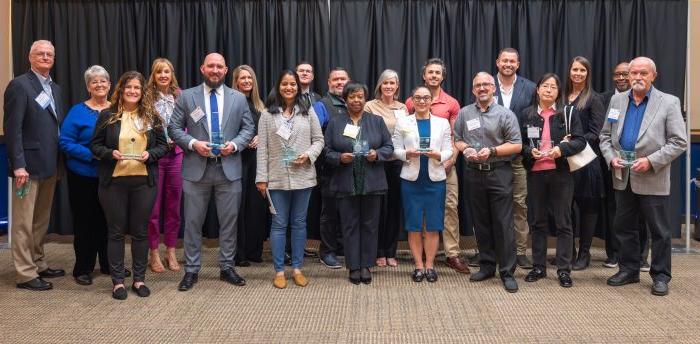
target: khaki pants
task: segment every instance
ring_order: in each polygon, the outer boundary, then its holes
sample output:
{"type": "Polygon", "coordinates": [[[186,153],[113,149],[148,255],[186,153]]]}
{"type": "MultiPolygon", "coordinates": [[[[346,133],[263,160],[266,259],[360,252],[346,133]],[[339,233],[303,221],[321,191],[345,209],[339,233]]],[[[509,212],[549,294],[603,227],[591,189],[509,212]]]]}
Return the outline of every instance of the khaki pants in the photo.
{"type": "Polygon", "coordinates": [[[48,229],[57,177],[53,176],[42,180],[31,180],[28,194],[21,198],[16,196],[17,188],[13,180],[11,200],[12,204],[11,247],[16,273],[16,283],[24,283],[38,277],[38,272],[46,270],[48,266],[44,259],[44,252],[43,241],[48,229]]]}
{"type": "Polygon", "coordinates": [[[446,183],[445,215],[444,220],[444,229],[442,233],[444,250],[447,257],[457,257],[460,253],[459,241],[460,237],[458,211],[458,180],[456,172],[456,167],[453,166],[447,176],[446,183]]]}
{"type": "Polygon", "coordinates": [[[512,161],[513,179],[513,211],[515,235],[517,251],[517,255],[526,255],[527,243],[529,229],[527,219],[527,206],[526,202],[527,196],[527,173],[522,163],[522,156],[518,156],[512,161]]]}

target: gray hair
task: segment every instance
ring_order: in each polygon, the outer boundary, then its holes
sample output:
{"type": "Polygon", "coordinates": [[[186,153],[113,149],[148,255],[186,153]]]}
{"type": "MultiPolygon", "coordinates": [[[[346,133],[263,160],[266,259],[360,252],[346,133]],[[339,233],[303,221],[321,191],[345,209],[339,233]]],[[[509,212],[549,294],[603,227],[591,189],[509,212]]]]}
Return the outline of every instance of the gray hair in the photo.
{"type": "Polygon", "coordinates": [[[53,45],[51,41],[45,40],[38,40],[33,42],[30,48],[30,54],[34,52],[40,45],[48,45],[52,48],[51,49],[55,51],[55,47],[53,45]]]}
{"type": "Polygon", "coordinates": [[[86,86],[86,87],[89,86],[89,82],[93,79],[97,77],[103,77],[108,81],[110,81],[110,77],[108,72],[107,72],[105,68],[99,65],[93,65],[86,70],[84,74],[84,78],[86,86]]]}
{"type": "Polygon", "coordinates": [[[381,99],[381,86],[383,83],[385,81],[392,78],[396,78],[397,84],[397,88],[393,97],[396,101],[398,98],[400,82],[399,81],[399,77],[396,71],[389,69],[385,69],[380,75],[375,88],[375,99],[381,99]]]}
{"type": "Polygon", "coordinates": [[[657,72],[655,62],[651,59],[647,57],[641,56],[635,58],[631,61],[629,62],[630,66],[633,64],[644,63],[648,64],[655,75],[657,72]]]}
{"type": "Polygon", "coordinates": [[[486,72],[483,71],[479,72],[474,76],[473,81],[473,83],[475,79],[479,77],[486,77],[490,80],[492,84],[495,84],[495,80],[493,76],[486,72]]]}

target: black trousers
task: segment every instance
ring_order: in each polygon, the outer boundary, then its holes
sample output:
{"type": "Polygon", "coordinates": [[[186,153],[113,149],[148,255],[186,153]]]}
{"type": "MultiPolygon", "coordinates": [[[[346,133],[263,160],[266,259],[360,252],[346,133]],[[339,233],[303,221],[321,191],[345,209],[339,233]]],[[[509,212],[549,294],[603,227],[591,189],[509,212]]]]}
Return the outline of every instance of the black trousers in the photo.
{"type": "Polygon", "coordinates": [[[527,177],[528,185],[528,194],[534,216],[531,226],[533,259],[534,265],[546,270],[547,245],[549,230],[549,218],[552,217],[556,228],[556,257],[557,271],[563,271],[570,272],[573,249],[573,233],[571,207],[574,191],[574,179],[569,171],[550,170],[529,172],[527,177]]]}
{"type": "Polygon", "coordinates": [[[497,264],[501,278],[512,277],[515,267],[516,253],[512,204],[513,200],[512,189],[512,169],[509,163],[497,167],[490,171],[479,171],[468,166],[465,170],[465,182],[469,188],[469,207],[472,215],[482,271],[495,272],[497,264]]]}
{"type": "Polygon", "coordinates": [[[619,261],[620,271],[626,271],[635,274],[639,273],[641,257],[640,252],[640,232],[647,230],[640,223],[639,217],[641,216],[650,231],[651,239],[651,265],[650,274],[653,280],[658,280],[668,282],[671,278],[671,232],[669,220],[669,196],[643,195],[635,194],[628,183],[626,190],[620,191],[616,190],[615,194],[617,207],[614,228],[616,236],[620,245],[620,256],[619,261]]]}
{"type": "Polygon", "coordinates": [[[384,165],[388,186],[388,191],[382,198],[381,210],[378,231],[378,242],[377,257],[395,258],[396,256],[398,234],[403,226],[403,219],[401,193],[401,180],[400,175],[403,164],[400,160],[394,161],[386,162],[384,165]]]}
{"type": "Polygon", "coordinates": [[[95,267],[96,259],[98,258],[101,271],[105,273],[109,273],[109,263],[107,255],[107,226],[104,213],[100,205],[98,195],[98,178],[83,176],[66,169],[69,192],[69,199],[73,221],[74,242],[73,243],[76,260],[73,270],[73,277],[92,273],[95,267]]]}
{"type": "Polygon", "coordinates": [[[356,270],[362,268],[368,268],[374,266],[376,260],[377,246],[377,233],[382,195],[365,195],[361,196],[350,196],[337,199],[338,208],[340,212],[340,222],[342,227],[345,258],[346,267],[350,270],[356,270]]]}
{"type": "Polygon", "coordinates": [[[124,269],[124,256],[125,234],[131,234],[131,245],[133,277],[134,282],[144,281],[148,257],[149,244],[147,238],[147,229],[150,216],[156,197],[156,186],[148,186],[147,177],[134,176],[132,177],[115,177],[108,186],[99,186],[99,199],[106,216],[108,231],[108,244],[107,251],[109,259],[111,276],[114,284],[120,284],[124,283],[125,274],[124,269]]]}
{"type": "Polygon", "coordinates": [[[235,261],[260,260],[262,255],[263,243],[270,231],[269,222],[270,221],[267,202],[258,191],[255,185],[256,170],[257,166],[256,150],[245,149],[242,153],[242,177],[241,182],[242,188],[241,203],[238,218],[237,245],[235,261]]]}

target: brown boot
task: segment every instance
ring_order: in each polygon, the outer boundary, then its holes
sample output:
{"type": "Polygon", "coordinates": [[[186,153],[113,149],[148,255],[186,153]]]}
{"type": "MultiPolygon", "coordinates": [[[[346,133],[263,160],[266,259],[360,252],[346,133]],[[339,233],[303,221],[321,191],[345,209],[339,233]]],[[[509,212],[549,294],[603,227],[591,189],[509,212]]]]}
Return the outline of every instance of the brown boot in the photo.
{"type": "Polygon", "coordinates": [[[166,252],[165,261],[167,265],[169,270],[177,272],[181,271],[180,270],[180,266],[177,260],[175,249],[174,247],[167,247],[166,252]]]}
{"type": "Polygon", "coordinates": [[[157,273],[161,273],[165,271],[165,269],[161,261],[161,259],[159,255],[159,250],[157,249],[152,249],[151,251],[150,249],[149,260],[149,266],[152,272],[157,273]]]}

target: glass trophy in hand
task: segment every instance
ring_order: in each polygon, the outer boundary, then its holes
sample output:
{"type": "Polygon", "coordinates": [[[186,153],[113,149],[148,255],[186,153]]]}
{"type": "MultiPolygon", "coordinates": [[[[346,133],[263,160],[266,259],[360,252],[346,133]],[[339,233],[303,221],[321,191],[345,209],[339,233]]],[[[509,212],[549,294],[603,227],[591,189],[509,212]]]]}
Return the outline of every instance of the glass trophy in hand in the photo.
{"type": "Polygon", "coordinates": [[[480,141],[476,139],[471,139],[467,142],[469,146],[464,151],[464,156],[468,159],[472,160],[476,158],[478,154],[482,147],[482,145],[480,141]]]}
{"type": "Polygon", "coordinates": [[[207,143],[207,146],[212,148],[211,152],[213,156],[217,156],[220,155],[220,149],[224,148],[225,146],[223,136],[224,135],[220,132],[212,132],[211,135],[211,142],[207,143]]]}
{"type": "Polygon", "coordinates": [[[417,150],[416,151],[420,153],[427,153],[431,152],[430,145],[431,139],[428,135],[428,137],[419,137],[419,146],[417,150]]]}
{"type": "Polygon", "coordinates": [[[142,152],[137,152],[135,145],[136,138],[131,137],[126,151],[122,155],[123,159],[128,160],[137,160],[141,159],[142,155],[142,152]]]}
{"type": "Polygon", "coordinates": [[[538,140],[537,144],[537,148],[543,157],[548,157],[553,147],[553,141],[549,140],[538,140]]]}
{"type": "Polygon", "coordinates": [[[365,156],[369,154],[369,145],[367,141],[367,140],[358,139],[354,141],[353,146],[353,154],[356,156],[365,156]]]}
{"type": "Polygon", "coordinates": [[[631,167],[636,159],[636,152],[634,151],[630,151],[623,150],[619,151],[619,158],[620,156],[619,163],[622,165],[627,168],[631,167]]]}
{"type": "Polygon", "coordinates": [[[282,156],[282,160],[284,164],[285,167],[289,167],[298,157],[296,150],[292,147],[283,146],[282,156]]]}

